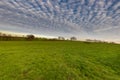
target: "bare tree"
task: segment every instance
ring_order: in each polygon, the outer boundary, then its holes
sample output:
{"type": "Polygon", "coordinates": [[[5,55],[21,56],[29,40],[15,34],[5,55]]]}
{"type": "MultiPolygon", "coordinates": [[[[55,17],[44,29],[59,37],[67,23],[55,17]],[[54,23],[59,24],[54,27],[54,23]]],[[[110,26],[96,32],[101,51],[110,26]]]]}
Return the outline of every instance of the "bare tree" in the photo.
{"type": "Polygon", "coordinates": [[[58,40],[65,40],[65,38],[61,36],[60,37],[59,35],[58,40]]]}
{"type": "Polygon", "coordinates": [[[70,40],[75,41],[78,39],[75,37],[71,37],[70,40]]]}

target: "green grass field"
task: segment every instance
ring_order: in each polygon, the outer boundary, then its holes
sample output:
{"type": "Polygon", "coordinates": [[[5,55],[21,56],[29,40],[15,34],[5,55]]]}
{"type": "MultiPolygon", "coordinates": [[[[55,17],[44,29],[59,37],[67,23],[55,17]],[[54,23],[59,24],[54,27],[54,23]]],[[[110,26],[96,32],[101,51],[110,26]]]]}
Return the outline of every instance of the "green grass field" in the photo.
{"type": "Polygon", "coordinates": [[[98,43],[90,43],[80,42],[62,41],[0,41],[0,80],[120,80],[120,45],[116,44],[98,43]]]}

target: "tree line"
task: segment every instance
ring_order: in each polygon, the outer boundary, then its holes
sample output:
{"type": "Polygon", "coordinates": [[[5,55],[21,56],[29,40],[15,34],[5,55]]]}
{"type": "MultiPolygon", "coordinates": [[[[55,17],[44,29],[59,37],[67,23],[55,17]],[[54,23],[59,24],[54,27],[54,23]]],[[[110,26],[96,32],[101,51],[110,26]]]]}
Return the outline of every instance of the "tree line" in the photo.
{"type": "Polygon", "coordinates": [[[20,36],[13,36],[13,35],[0,32],[0,41],[17,41],[17,40],[21,41],[28,40],[26,41],[30,41],[34,40],[32,41],[37,40],[43,40],[52,41],[56,41],[67,40],[76,41],[77,39],[77,38],[73,36],[74,37],[70,37],[70,39],[65,39],[64,37],[60,36],[57,37],[59,38],[55,38],[47,39],[49,38],[44,38],[38,37],[40,38],[33,36],[35,35],[30,34],[25,36],[26,35],[20,36]]]}
{"type": "MultiPolygon", "coordinates": [[[[0,41],[63,41],[67,40],[68,41],[77,41],[77,38],[73,36],[68,39],[65,39],[65,37],[59,36],[57,37],[59,38],[52,38],[48,39],[50,38],[35,37],[35,36],[31,34],[27,35],[19,36],[15,35],[17,36],[13,36],[13,35],[0,32],[0,41]]],[[[100,40],[92,39],[86,39],[86,40],[82,42],[87,43],[95,42],[100,43],[110,43],[115,44],[115,42],[109,42],[100,40]]]]}

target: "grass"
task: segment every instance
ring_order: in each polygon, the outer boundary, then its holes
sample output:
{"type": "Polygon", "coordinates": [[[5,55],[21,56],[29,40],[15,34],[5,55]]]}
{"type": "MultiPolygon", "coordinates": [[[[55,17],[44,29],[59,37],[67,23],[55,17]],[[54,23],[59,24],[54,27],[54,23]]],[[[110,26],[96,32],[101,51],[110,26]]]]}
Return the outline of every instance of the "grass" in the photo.
{"type": "Polygon", "coordinates": [[[120,45],[116,44],[98,43],[88,43],[80,42],[62,41],[1,41],[0,44],[0,80],[120,80],[120,54],[120,45]]]}

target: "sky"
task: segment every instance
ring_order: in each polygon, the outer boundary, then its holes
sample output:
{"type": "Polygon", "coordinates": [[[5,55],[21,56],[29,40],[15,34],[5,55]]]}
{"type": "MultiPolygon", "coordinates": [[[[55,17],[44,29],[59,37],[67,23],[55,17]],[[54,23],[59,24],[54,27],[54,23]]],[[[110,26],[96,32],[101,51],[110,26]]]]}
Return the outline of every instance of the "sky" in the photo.
{"type": "Polygon", "coordinates": [[[49,36],[47,37],[54,36],[52,37],[62,36],[67,38],[68,37],[74,36],[78,38],[79,39],[88,39],[88,38],[92,39],[96,39],[114,41],[120,41],[120,0],[0,0],[0,31],[7,31],[19,33],[34,34],[43,36],[49,36]]]}

